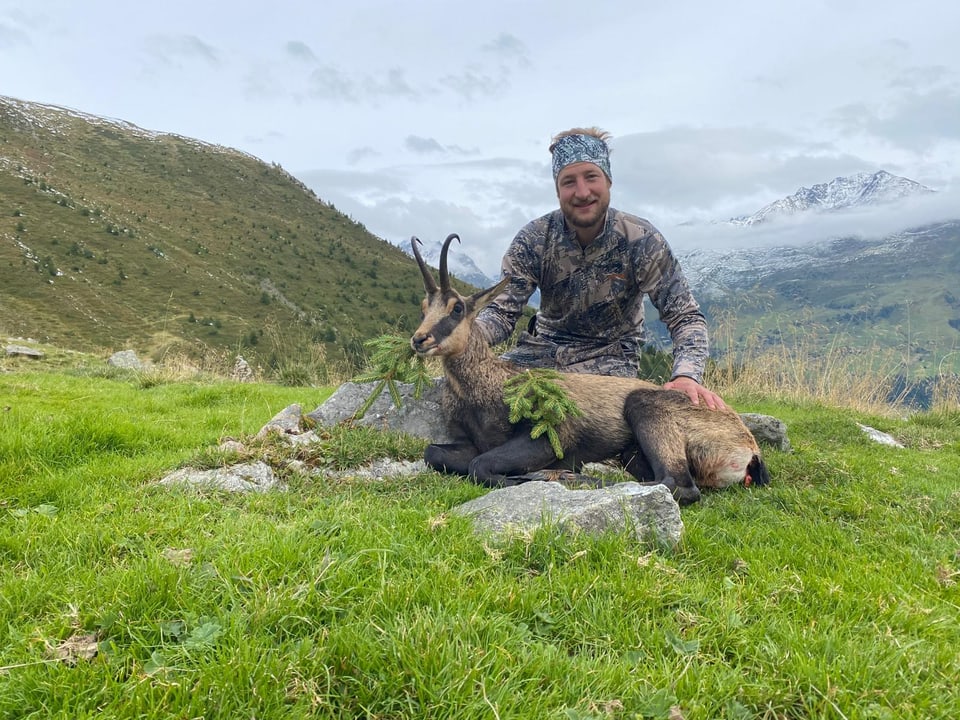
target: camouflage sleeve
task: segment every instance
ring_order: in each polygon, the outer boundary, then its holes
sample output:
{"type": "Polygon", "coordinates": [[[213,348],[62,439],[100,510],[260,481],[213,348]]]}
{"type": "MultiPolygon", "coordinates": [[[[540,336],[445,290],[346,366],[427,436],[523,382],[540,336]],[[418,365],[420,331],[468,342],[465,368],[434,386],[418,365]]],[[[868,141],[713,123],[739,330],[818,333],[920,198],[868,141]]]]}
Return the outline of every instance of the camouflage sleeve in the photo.
{"type": "Polygon", "coordinates": [[[645,261],[641,266],[647,268],[647,279],[645,289],[671,336],[674,357],[672,377],[687,376],[701,384],[709,352],[709,344],[706,321],[691,291],[679,264],[660,232],[653,232],[647,244],[645,261]]]}
{"type": "Polygon", "coordinates": [[[526,232],[530,225],[516,236],[504,256],[501,265],[502,277],[512,277],[511,281],[500,294],[478,315],[476,323],[489,345],[495,345],[504,341],[511,335],[529,299],[537,288],[541,258],[533,250],[526,232]]]}

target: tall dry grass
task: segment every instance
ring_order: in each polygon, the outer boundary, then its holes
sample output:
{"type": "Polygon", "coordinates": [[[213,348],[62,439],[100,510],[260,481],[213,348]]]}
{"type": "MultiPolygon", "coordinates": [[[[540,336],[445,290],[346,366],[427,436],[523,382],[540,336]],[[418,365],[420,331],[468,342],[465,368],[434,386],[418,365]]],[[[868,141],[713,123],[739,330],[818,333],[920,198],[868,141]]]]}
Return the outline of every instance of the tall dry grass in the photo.
{"type": "MultiPolygon", "coordinates": [[[[811,322],[794,322],[787,326],[777,325],[777,332],[762,334],[759,328],[742,336],[736,335],[733,322],[720,321],[712,335],[717,361],[709,366],[704,382],[722,394],[756,397],[782,401],[814,401],[827,406],[844,407],[882,415],[900,414],[909,409],[906,402],[909,389],[903,378],[910,378],[909,351],[875,345],[866,348],[858,346],[846,333],[811,322]]],[[[955,411],[960,409],[960,376],[949,371],[949,363],[941,363],[941,371],[932,382],[933,398],[931,409],[939,411],[955,411]]]]}

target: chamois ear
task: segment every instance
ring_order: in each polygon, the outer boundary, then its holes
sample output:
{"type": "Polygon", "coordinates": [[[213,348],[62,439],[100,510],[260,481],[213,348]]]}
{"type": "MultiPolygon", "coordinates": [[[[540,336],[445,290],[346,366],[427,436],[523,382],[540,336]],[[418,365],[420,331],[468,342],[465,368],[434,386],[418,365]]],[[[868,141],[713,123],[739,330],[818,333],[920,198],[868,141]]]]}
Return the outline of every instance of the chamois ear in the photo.
{"type": "Polygon", "coordinates": [[[478,312],[485,307],[496,298],[509,283],[513,279],[509,275],[500,280],[497,284],[489,288],[477,292],[469,297],[468,304],[472,312],[478,312]]]}

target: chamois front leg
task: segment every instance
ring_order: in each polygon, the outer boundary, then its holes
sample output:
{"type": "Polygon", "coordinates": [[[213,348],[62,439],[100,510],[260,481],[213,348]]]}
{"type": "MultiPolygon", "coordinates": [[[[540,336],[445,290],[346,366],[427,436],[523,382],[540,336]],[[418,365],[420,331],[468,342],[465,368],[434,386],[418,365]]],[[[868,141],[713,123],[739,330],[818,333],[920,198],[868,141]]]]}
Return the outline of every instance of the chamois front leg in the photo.
{"type": "MultiPolygon", "coordinates": [[[[655,482],[666,486],[680,505],[688,505],[698,501],[702,495],[691,473],[686,453],[686,437],[676,418],[676,414],[670,406],[673,399],[667,395],[672,392],[656,389],[635,390],[627,396],[624,411],[625,418],[639,446],[644,460],[648,463],[655,482]]],[[[682,397],[682,402],[689,402],[686,397],[682,397]]]]}
{"type": "Polygon", "coordinates": [[[504,444],[477,456],[470,462],[467,474],[474,482],[489,487],[504,487],[520,484],[530,479],[521,476],[532,471],[544,469],[557,462],[557,458],[547,438],[542,436],[533,440],[525,431],[507,440],[504,444]]]}

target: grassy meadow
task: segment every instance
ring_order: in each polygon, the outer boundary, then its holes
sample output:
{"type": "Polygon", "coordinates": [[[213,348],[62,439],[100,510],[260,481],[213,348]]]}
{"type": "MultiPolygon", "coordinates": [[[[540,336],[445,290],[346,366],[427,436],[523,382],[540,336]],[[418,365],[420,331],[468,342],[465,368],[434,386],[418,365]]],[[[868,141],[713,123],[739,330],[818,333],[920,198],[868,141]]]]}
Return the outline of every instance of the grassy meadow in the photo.
{"type": "MultiPolygon", "coordinates": [[[[723,394],[740,410],[772,414],[787,423],[793,453],[766,450],[772,485],[707,493],[699,504],[683,509],[684,537],[675,551],[645,546],[620,533],[592,539],[547,529],[503,543],[483,542],[449,509],[486,491],[459,479],[433,473],[387,480],[300,475],[286,469],[290,451],[269,443],[255,447],[285,477],[287,490],[242,496],[162,487],[156,481],[182,464],[216,465],[227,460],[212,449],[225,437],[249,440],[274,414],[295,401],[311,411],[333,390],[102,370],[7,360],[0,363],[0,718],[434,718],[681,719],[712,718],[960,718],[960,408],[947,402],[934,411],[909,414],[831,404],[816,397],[731,386],[723,394]],[[903,450],[870,442],[857,427],[858,421],[891,434],[906,446],[903,450]]],[[[422,442],[361,429],[328,429],[310,460],[320,468],[344,468],[376,455],[418,458],[422,442]]]]}

